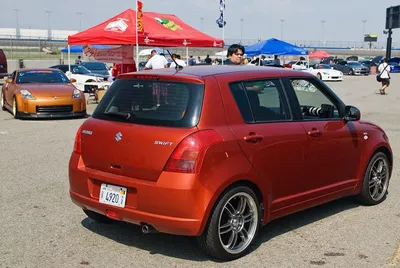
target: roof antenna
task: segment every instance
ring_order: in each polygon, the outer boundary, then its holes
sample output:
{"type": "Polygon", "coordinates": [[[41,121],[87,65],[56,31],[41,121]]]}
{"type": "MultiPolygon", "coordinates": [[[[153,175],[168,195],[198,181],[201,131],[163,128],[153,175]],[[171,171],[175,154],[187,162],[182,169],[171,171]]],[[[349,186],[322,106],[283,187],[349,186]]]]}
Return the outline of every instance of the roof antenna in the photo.
{"type": "Polygon", "coordinates": [[[178,70],[182,70],[183,68],[183,66],[179,65],[175,60],[169,50],[167,50],[168,53],[175,64],[175,69],[178,70]]]}

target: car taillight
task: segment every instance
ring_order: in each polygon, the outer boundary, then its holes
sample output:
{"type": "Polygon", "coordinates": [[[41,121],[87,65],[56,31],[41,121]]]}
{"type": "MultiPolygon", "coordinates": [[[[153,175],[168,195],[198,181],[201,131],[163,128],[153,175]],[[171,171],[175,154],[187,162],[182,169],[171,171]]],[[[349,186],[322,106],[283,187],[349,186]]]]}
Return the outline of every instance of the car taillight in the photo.
{"type": "Polygon", "coordinates": [[[75,137],[75,141],[74,145],[73,152],[77,154],[81,154],[81,138],[82,126],[80,126],[77,132],[75,137]]]}
{"type": "Polygon", "coordinates": [[[202,163],[207,150],[210,146],[218,142],[224,141],[218,133],[213,130],[204,130],[195,133],[185,138],[175,149],[169,159],[165,167],[164,166],[164,171],[176,172],[185,173],[199,173],[201,168],[202,163]]]}

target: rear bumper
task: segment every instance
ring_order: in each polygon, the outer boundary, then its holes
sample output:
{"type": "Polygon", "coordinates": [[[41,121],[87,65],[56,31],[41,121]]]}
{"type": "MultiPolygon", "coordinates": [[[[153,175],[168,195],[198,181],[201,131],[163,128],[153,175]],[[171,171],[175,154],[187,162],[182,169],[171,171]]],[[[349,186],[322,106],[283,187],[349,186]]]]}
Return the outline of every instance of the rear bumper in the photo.
{"type": "Polygon", "coordinates": [[[206,188],[198,182],[197,175],[189,174],[178,174],[170,172],[162,172],[156,182],[147,181],[92,169],[85,167],[81,156],[73,153],[70,160],[69,169],[70,195],[73,202],[83,209],[94,211],[101,214],[114,219],[139,225],[144,224],[150,225],[160,232],[181,235],[196,236],[201,234],[201,230],[207,207],[212,197],[212,193],[206,188]],[[100,188],[102,183],[106,183],[119,186],[127,187],[127,194],[125,207],[121,208],[105,204],[99,202],[100,188]]]}

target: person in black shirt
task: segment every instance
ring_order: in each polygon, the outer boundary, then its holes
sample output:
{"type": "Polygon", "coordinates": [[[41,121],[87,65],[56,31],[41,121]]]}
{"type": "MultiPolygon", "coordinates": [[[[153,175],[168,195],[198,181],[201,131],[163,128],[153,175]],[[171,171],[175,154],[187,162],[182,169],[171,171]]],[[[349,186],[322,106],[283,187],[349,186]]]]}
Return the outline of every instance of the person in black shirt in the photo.
{"type": "Polygon", "coordinates": [[[243,62],[243,57],[245,52],[245,48],[241,45],[237,44],[232,44],[228,49],[227,54],[228,60],[225,61],[224,64],[231,65],[241,65],[243,62]]]}
{"type": "Polygon", "coordinates": [[[204,61],[205,61],[206,64],[210,64],[211,66],[212,60],[208,54],[207,56],[204,61]]]}

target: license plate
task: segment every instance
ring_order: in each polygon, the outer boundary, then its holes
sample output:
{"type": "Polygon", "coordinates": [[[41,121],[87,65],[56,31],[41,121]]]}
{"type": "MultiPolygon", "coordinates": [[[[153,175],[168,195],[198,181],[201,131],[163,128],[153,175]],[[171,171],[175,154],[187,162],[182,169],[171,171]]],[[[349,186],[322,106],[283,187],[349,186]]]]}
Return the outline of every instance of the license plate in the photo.
{"type": "Polygon", "coordinates": [[[126,200],[127,188],[103,183],[101,186],[100,190],[100,194],[99,201],[101,203],[119,207],[124,208],[126,200]]]}

